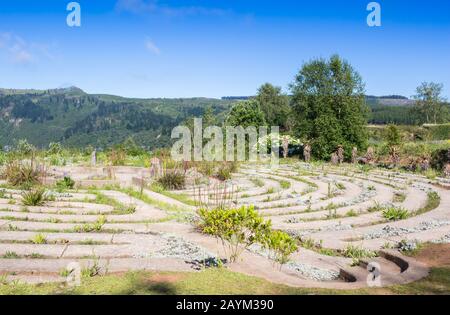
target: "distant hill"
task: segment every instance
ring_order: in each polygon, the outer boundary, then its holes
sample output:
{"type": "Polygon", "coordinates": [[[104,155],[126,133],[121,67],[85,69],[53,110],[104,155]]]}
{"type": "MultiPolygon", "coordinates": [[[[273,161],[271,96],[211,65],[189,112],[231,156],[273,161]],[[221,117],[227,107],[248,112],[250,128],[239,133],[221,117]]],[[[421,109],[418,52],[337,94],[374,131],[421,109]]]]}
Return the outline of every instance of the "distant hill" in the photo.
{"type": "Polygon", "coordinates": [[[410,106],[414,105],[415,101],[403,96],[397,95],[392,95],[390,96],[379,96],[381,97],[373,96],[366,96],[366,102],[367,102],[369,106],[410,106]]]}
{"type": "Polygon", "coordinates": [[[96,95],[88,94],[76,87],[70,87],[61,89],[41,90],[0,89],[0,146],[12,145],[20,139],[26,138],[30,142],[39,147],[46,147],[48,143],[58,141],[68,146],[80,147],[90,145],[101,147],[123,142],[127,137],[132,136],[137,143],[150,149],[165,146],[170,143],[171,129],[191,116],[201,116],[206,108],[211,106],[219,119],[223,119],[227,111],[233,102],[228,100],[201,98],[177,99],[141,99],[127,98],[110,95],[96,95]]]}
{"type": "MultiPolygon", "coordinates": [[[[39,147],[47,147],[50,142],[60,142],[67,146],[82,147],[89,145],[100,147],[105,147],[122,142],[131,135],[137,143],[150,149],[167,146],[171,142],[170,135],[173,127],[183,122],[189,117],[198,117],[202,115],[207,107],[212,107],[219,121],[223,121],[228,111],[235,102],[248,99],[253,96],[228,96],[221,99],[203,98],[184,98],[172,99],[156,98],[150,99],[128,98],[118,96],[102,94],[89,94],[76,87],[43,90],[21,89],[0,89],[0,148],[6,145],[14,145],[19,139],[25,139],[39,147]]],[[[367,96],[366,100],[370,108],[369,123],[374,124],[385,124],[389,123],[406,124],[414,124],[415,120],[410,111],[414,101],[399,95],[390,96],[367,96]]]]}

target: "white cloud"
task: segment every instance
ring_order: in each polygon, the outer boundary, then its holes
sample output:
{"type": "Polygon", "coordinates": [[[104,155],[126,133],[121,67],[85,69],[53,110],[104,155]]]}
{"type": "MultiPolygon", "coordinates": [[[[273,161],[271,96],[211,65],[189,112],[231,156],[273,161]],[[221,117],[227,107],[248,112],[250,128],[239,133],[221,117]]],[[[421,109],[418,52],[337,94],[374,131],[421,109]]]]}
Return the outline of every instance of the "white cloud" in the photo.
{"type": "Polygon", "coordinates": [[[11,32],[6,32],[4,33],[0,33],[0,50],[5,51],[8,58],[10,62],[17,64],[23,64],[21,65],[31,64],[37,61],[42,57],[52,60],[54,58],[50,51],[49,47],[46,45],[35,43],[30,43],[21,37],[11,32]]]}
{"type": "Polygon", "coordinates": [[[120,12],[128,12],[136,14],[143,14],[148,13],[163,14],[169,16],[201,15],[212,15],[216,16],[225,15],[231,11],[218,8],[209,8],[198,6],[188,6],[178,7],[166,5],[159,4],[157,0],[118,0],[116,3],[116,10],[120,12]]]}
{"type": "Polygon", "coordinates": [[[160,55],[161,51],[160,51],[159,47],[157,47],[153,41],[149,39],[146,39],[145,44],[145,48],[150,52],[156,55],[160,55]]]}

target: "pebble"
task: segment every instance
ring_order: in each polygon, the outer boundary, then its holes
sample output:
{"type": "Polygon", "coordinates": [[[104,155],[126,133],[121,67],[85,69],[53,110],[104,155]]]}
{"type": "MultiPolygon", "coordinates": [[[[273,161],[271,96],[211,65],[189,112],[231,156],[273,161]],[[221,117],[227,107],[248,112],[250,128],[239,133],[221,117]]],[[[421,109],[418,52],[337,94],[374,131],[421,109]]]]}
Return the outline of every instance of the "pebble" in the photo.
{"type": "Polygon", "coordinates": [[[450,225],[450,221],[444,220],[434,220],[430,221],[425,221],[419,224],[418,226],[411,228],[394,227],[387,225],[380,230],[378,230],[368,233],[363,236],[363,239],[367,240],[387,237],[398,236],[429,230],[440,227],[450,225]]]}

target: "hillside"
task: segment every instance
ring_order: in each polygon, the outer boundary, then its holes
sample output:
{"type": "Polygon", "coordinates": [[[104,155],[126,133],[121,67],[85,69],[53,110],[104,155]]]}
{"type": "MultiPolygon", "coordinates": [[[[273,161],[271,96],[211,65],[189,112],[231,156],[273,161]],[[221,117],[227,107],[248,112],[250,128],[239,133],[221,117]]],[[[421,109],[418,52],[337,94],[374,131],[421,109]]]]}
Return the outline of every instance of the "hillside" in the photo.
{"type": "MultiPolygon", "coordinates": [[[[162,99],[140,99],[101,94],[88,94],[76,87],[42,90],[0,89],[0,147],[13,145],[20,139],[26,138],[30,142],[39,147],[45,147],[51,142],[60,142],[66,146],[77,147],[84,147],[88,145],[99,147],[105,147],[122,142],[131,135],[137,143],[150,149],[167,146],[170,142],[170,134],[173,127],[193,116],[201,116],[206,108],[211,106],[219,120],[223,120],[231,105],[239,100],[251,98],[251,96],[228,96],[221,99],[197,98],[162,99]]],[[[390,123],[405,124],[415,124],[415,119],[411,114],[410,110],[414,102],[406,97],[394,95],[381,97],[367,96],[366,100],[370,109],[369,118],[369,124],[385,124],[390,123]]]]}
{"type": "Polygon", "coordinates": [[[88,94],[77,88],[72,88],[40,91],[36,90],[12,90],[0,89],[0,146],[13,145],[18,139],[26,138],[37,147],[45,147],[50,142],[58,141],[68,146],[79,147],[89,145],[102,147],[121,142],[132,134],[136,142],[149,148],[161,147],[168,144],[170,140],[170,132],[172,128],[190,116],[200,116],[208,106],[212,107],[219,118],[224,116],[225,111],[230,107],[231,101],[202,98],[180,99],[134,99],[108,95],[94,95],[88,94]]]}

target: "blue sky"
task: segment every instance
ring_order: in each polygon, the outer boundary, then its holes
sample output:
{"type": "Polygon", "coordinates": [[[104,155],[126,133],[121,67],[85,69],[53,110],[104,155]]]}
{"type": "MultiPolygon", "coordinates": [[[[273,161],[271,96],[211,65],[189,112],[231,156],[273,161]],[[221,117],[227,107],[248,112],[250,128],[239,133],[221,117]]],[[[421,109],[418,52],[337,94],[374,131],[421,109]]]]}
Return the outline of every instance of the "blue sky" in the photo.
{"type": "Polygon", "coordinates": [[[450,1],[442,0],[380,0],[382,11],[382,27],[369,28],[366,23],[368,0],[312,0],[308,1],[218,0],[155,1],[151,0],[78,0],[81,6],[82,24],[78,29],[66,26],[68,0],[0,0],[0,87],[13,88],[38,88],[42,89],[75,85],[91,93],[102,93],[138,97],[191,97],[195,96],[218,97],[229,95],[253,95],[260,84],[270,82],[286,90],[303,63],[315,57],[328,57],[336,52],[349,61],[363,76],[368,94],[378,95],[397,94],[411,96],[421,81],[433,81],[443,83],[445,96],[450,97],[450,1]]]}

